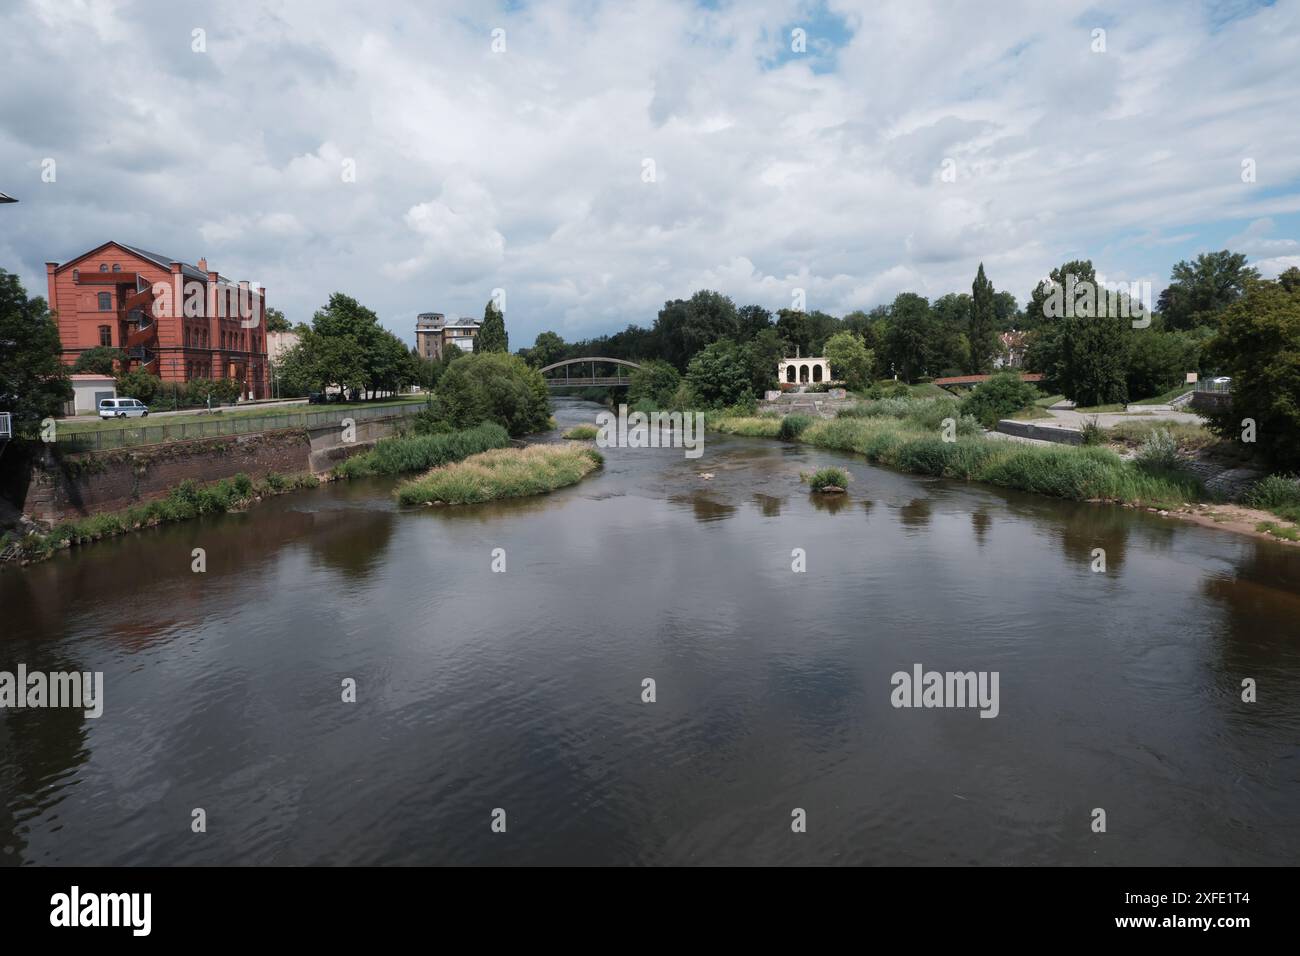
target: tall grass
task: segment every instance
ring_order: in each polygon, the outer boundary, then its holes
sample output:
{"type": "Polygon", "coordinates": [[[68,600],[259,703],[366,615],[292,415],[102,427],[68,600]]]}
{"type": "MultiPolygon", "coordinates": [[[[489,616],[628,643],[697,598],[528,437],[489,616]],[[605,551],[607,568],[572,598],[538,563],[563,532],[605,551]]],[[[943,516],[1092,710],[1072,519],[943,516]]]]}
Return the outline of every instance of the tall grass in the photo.
{"type": "Polygon", "coordinates": [[[603,463],[603,457],[594,449],[560,445],[533,445],[522,448],[505,448],[486,451],[461,461],[434,468],[422,477],[403,483],[395,492],[399,501],[406,505],[434,502],[449,504],[475,503],[544,493],[576,483],[603,463]]]}
{"type": "Polygon", "coordinates": [[[791,414],[782,419],[776,436],[782,440],[791,441],[796,440],[803,431],[813,423],[813,418],[807,415],[791,414]]]}
{"type": "MultiPolygon", "coordinates": [[[[959,422],[956,441],[942,440],[942,418],[949,417],[955,403],[948,400],[883,400],[859,403],[855,413],[813,423],[801,432],[798,440],[819,447],[862,454],[871,462],[913,473],[982,482],[1045,495],[1076,500],[1098,499],[1169,507],[1200,498],[1204,492],[1198,479],[1175,470],[1153,466],[1141,467],[1124,461],[1108,448],[1030,445],[986,438],[977,427],[963,429],[959,422]]],[[[774,437],[772,430],[759,427],[753,419],[710,421],[712,428],[734,434],[774,437]]]]}
{"type": "Polygon", "coordinates": [[[335,466],[332,473],[336,478],[350,479],[373,476],[388,476],[424,470],[468,457],[492,449],[509,445],[509,436],[505,428],[495,423],[485,423],[472,428],[447,433],[408,435],[382,439],[369,451],[349,458],[335,466]]]}
{"type": "Polygon", "coordinates": [[[1295,476],[1279,475],[1270,475],[1253,486],[1246,496],[1245,502],[1252,507],[1270,511],[1292,522],[1300,523],[1300,481],[1295,476]]]}

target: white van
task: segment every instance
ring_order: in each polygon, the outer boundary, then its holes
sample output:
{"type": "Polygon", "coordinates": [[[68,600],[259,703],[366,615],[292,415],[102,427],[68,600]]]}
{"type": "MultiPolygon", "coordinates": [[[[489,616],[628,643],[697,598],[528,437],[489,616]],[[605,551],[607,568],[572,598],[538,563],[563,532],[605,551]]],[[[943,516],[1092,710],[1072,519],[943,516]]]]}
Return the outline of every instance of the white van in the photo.
{"type": "Polygon", "coordinates": [[[116,417],[120,418],[131,417],[146,417],[149,413],[148,407],[136,399],[126,398],[102,399],[99,403],[98,414],[101,419],[116,417]]]}

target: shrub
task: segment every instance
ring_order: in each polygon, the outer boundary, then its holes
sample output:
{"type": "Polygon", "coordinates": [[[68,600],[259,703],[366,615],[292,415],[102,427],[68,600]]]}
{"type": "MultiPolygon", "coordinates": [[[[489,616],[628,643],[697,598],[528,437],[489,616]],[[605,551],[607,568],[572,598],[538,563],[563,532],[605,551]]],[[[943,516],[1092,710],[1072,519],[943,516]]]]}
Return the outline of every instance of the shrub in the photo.
{"type": "Polygon", "coordinates": [[[392,475],[428,469],[509,444],[509,435],[500,424],[486,423],[476,427],[447,433],[394,437],[380,440],[372,450],[352,457],[335,466],[332,473],[339,478],[355,478],[379,475],[392,475]]]}
{"type": "Polygon", "coordinates": [[[1002,372],[977,385],[961,402],[962,411],[973,416],[986,427],[992,427],[998,420],[1006,417],[1033,403],[1040,393],[1032,383],[1024,382],[1016,372],[1002,372]]]}
{"type": "Polygon", "coordinates": [[[681,376],[673,366],[666,362],[657,359],[643,362],[640,368],[630,374],[628,389],[628,405],[637,405],[645,402],[649,407],[641,410],[647,411],[670,408],[676,393],[681,383],[681,376]]]}
{"type": "Polygon", "coordinates": [[[498,352],[465,355],[450,364],[436,386],[436,405],[440,418],[456,429],[469,429],[485,422],[493,422],[505,428],[512,437],[546,429],[550,416],[546,383],[542,376],[519,356],[498,352]]]}
{"type": "Polygon", "coordinates": [[[810,416],[794,414],[787,416],[781,420],[777,433],[777,437],[782,440],[791,441],[797,440],[804,430],[814,422],[810,416]]]}
{"type": "Polygon", "coordinates": [[[1179,463],[1177,442],[1167,429],[1155,429],[1143,442],[1135,458],[1136,463],[1145,469],[1171,469],[1179,463]]]}
{"type": "Polygon", "coordinates": [[[571,440],[590,440],[596,438],[599,433],[599,429],[593,425],[579,425],[572,428],[563,435],[563,438],[571,440]]]}
{"type": "Polygon", "coordinates": [[[1081,430],[1082,444],[1086,446],[1098,446],[1106,443],[1107,436],[1106,432],[1100,425],[1097,417],[1093,416],[1085,420],[1081,430]]]}
{"type": "Polygon", "coordinates": [[[818,470],[811,475],[801,474],[801,480],[807,481],[814,492],[820,492],[828,488],[845,489],[850,479],[848,474],[844,470],[834,467],[829,467],[818,470]]]}

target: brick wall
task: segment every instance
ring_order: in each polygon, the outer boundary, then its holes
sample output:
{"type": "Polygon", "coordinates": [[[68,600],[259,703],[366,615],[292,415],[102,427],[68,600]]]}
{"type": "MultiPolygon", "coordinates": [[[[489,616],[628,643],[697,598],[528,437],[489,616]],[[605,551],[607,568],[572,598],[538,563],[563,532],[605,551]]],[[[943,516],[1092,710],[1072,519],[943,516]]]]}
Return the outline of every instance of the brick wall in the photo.
{"type": "Polygon", "coordinates": [[[271,473],[292,474],[309,470],[310,440],[305,430],[292,430],[240,436],[228,436],[55,457],[51,452],[36,461],[22,508],[32,519],[51,523],[102,512],[121,510],[139,502],[165,497],[170,490],[187,478],[203,484],[243,472],[256,479],[271,473]]]}

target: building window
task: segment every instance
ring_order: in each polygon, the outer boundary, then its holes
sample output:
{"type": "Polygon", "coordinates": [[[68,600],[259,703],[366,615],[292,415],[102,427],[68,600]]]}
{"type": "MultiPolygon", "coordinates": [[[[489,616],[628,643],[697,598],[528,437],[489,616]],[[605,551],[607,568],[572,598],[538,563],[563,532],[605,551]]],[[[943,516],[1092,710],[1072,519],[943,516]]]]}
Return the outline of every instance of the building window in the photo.
{"type": "Polygon", "coordinates": [[[112,298],[111,293],[106,292],[98,293],[98,311],[112,311],[112,298]]]}
{"type": "Polygon", "coordinates": [[[98,270],[102,273],[107,273],[109,270],[107,263],[101,263],[98,270]]]}
{"type": "Polygon", "coordinates": [[[99,342],[100,346],[105,347],[111,346],[111,327],[107,325],[101,325],[99,328],[99,342]]]}
{"type": "Polygon", "coordinates": [[[121,271],[121,267],[120,264],[113,264],[112,268],[112,272],[117,273],[121,271]]]}
{"type": "Polygon", "coordinates": [[[73,279],[74,284],[79,283],[79,269],[74,269],[72,273],[73,279]]]}

